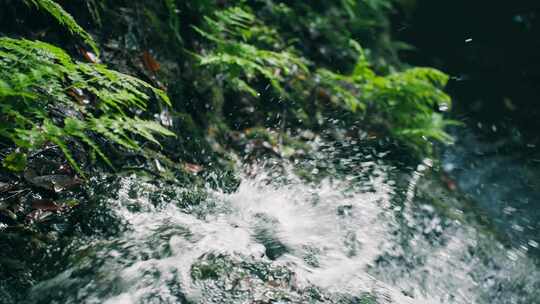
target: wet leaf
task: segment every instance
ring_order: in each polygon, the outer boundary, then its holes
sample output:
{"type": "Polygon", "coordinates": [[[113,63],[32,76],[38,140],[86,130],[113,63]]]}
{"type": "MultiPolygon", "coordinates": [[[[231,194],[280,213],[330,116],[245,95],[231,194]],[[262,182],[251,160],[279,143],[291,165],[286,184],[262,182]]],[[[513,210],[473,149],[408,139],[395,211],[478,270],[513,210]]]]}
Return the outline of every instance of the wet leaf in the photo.
{"type": "Polygon", "coordinates": [[[78,88],[74,88],[67,91],[67,94],[73,98],[80,104],[89,104],[90,102],[88,98],[87,98],[82,90],[78,88]]]}
{"type": "Polygon", "coordinates": [[[444,173],[441,177],[441,178],[445,185],[450,191],[454,191],[457,190],[457,185],[455,181],[452,178],[445,174],[444,173]]]}
{"type": "Polygon", "coordinates": [[[29,174],[25,174],[25,179],[33,185],[44,189],[56,192],[60,192],[64,190],[72,188],[79,185],[84,181],[79,178],[67,175],[52,175],[36,176],[32,176],[29,174]]]}
{"type": "Polygon", "coordinates": [[[13,185],[8,183],[0,182],[0,193],[8,191],[12,189],[13,189],[14,186],[13,185]]]}
{"type": "Polygon", "coordinates": [[[62,209],[62,207],[51,200],[33,200],[31,204],[32,208],[36,210],[37,210],[58,211],[62,209]]]}
{"type": "Polygon", "coordinates": [[[0,207],[0,213],[3,214],[13,220],[16,220],[17,218],[16,214],[10,210],[6,208],[0,207]]]}
{"type": "Polygon", "coordinates": [[[145,68],[149,71],[154,73],[160,70],[160,65],[158,61],[147,51],[144,51],[143,55],[142,56],[142,61],[145,68]]]}
{"type": "Polygon", "coordinates": [[[72,208],[78,205],[79,203],[79,201],[75,199],[69,199],[63,202],[65,203],[67,207],[72,208]]]}
{"type": "Polygon", "coordinates": [[[26,167],[27,163],[27,155],[24,153],[17,152],[13,152],[6,156],[2,162],[3,166],[10,170],[15,172],[19,172],[23,171],[26,167]]]}
{"type": "Polygon", "coordinates": [[[79,49],[82,55],[88,62],[95,63],[99,63],[98,57],[93,53],[89,51],[84,49],[85,48],[81,48],[79,49]]]}
{"type": "Polygon", "coordinates": [[[199,165],[196,164],[186,163],[184,165],[185,170],[187,171],[195,174],[201,172],[203,169],[203,167],[199,165]]]}
{"type": "Polygon", "coordinates": [[[29,213],[26,217],[27,220],[31,222],[41,222],[43,221],[53,214],[53,212],[44,210],[36,209],[29,213]]]}
{"type": "Polygon", "coordinates": [[[164,172],[165,170],[159,161],[160,160],[155,159],[154,161],[157,169],[160,172],[164,172]]]}

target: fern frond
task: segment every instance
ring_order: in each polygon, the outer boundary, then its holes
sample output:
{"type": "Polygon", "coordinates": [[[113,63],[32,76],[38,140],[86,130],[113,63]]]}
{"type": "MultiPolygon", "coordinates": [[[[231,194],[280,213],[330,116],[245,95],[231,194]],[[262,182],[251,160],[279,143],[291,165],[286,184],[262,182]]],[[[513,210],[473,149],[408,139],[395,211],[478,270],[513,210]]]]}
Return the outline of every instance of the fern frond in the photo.
{"type": "Polygon", "coordinates": [[[73,34],[79,36],[86,44],[90,46],[95,53],[99,56],[99,50],[96,43],[89,33],[84,30],[75,20],[75,19],[58,4],[52,0],[24,0],[28,5],[32,4],[38,8],[50,14],[60,24],[66,27],[67,30],[73,34]]]}
{"type": "Polygon", "coordinates": [[[343,75],[320,68],[317,72],[320,86],[329,91],[333,101],[353,112],[359,108],[364,109],[370,104],[375,116],[380,116],[392,134],[396,137],[416,148],[429,150],[426,139],[430,139],[446,143],[453,143],[453,138],[443,130],[449,125],[455,125],[455,121],[446,119],[440,114],[435,112],[441,105],[447,108],[451,106],[451,99],[443,90],[448,80],[448,76],[440,71],[430,68],[413,68],[383,76],[377,74],[372,70],[366,57],[360,45],[353,41],[351,46],[359,53],[358,60],[352,73],[348,75],[343,75]]]}
{"type": "Polygon", "coordinates": [[[61,49],[43,42],[1,37],[0,42],[0,112],[1,120],[8,123],[0,126],[0,135],[7,138],[20,147],[31,150],[38,148],[46,142],[55,143],[64,153],[66,158],[77,171],[82,174],[81,169],[72,155],[67,142],[71,140],[79,140],[84,143],[110,166],[111,162],[90,135],[98,135],[128,149],[140,150],[139,139],[144,139],[159,145],[156,135],[165,136],[174,136],[174,134],[155,122],[141,119],[134,116],[134,110],[145,110],[150,100],[154,97],[166,104],[171,105],[165,93],[134,77],[111,70],[102,65],[75,62],[61,49]],[[72,96],[74,90],[86,96],[84,98],[97,100],[94,105],[82,103],[72,96]]]}
{"type": "Polygon", "coordinates": [[[209,67],[227,75],[226,80],[231,88],[240,91],[246,92],[257,97],[256,90],[248,84],[259,76],[265,78],[278,93],[284,94],[282,84],[287,76],[291,76],[299,72],[307,73],[308,69],[304,60],[292,52],[287,50],[275,51],[258,45],[263,40],[272,44],[280,44],[276,33],[257,20],[253,14],[239,7],[233,7],[225,10],[216,12],[213,18],[206,17],[207,31],[195,27],[196,32],[214,44],[214,48],[209,53],[202,55],[197,55],[200,65],[209,67]],[[258,41],[254,41],[255,37],[258,41]]]}
{"type": "Polygon", "coordinates": [[[317,72],[317,78],[319,81],[319,85],[329,91],[332,101],[337,104],[342,106],[347,110],[354,112],[359,110],[364,111],[366,108],[366,103],[361,98],[359,85],[353,82],[349,77],[335,73],[325,69],[319,69],[317,72]]]}

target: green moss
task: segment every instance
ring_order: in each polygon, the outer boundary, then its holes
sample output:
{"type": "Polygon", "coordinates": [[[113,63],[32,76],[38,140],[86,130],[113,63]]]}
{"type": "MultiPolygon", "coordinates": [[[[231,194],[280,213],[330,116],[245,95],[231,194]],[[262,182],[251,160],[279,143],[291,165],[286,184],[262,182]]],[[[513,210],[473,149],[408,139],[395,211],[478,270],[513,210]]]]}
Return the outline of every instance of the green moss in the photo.
{"type": "Polygon", "coordinates": [[[10,170],[15,172],[19,172],[23,171],[26,167],[27,161],[27,155],[23,153],[17,152],[12,152],[4,158],[2,162],[3,166],[10,170]]]}
{"type": "Polygon", "coordinates": [[[360,304],[376,304],[378,303],[376,299],[373,295],[367,294],[365,294],[361,296],[358,302],[360,304]]]}
{"type": "Polygon", "coordinates": [[[249,140],[258,140],[265,141],[271,144],[272,145],[276,145],[278,142],[278,134],[274,131],[273,133],[271,130],[261,127],[254,127],[256,128],[251,128],[245,131],[246,138],[249,140]]]}
{"type": "Polygon", "coordinates": [[[192,265],[191,270],[191,275],[194,280],[216,280],[230,272],[231,268],[230,261],[226,257],[220,256],[216,256],[211,254],[204,259],[192,265]]]}

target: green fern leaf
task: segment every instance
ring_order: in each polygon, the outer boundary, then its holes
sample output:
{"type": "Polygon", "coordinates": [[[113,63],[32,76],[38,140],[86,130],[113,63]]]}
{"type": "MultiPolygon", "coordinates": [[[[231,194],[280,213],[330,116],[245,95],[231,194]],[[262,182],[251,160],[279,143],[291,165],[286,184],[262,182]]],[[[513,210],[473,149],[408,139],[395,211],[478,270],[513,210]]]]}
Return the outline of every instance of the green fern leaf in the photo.
{"type": "Polygon", "coordinates": [[[96,43],[89,33],[84,30],[75,20],[75,19],[58,4],[52,0],[23,0],[28,4],[33,4],[38,8],[45,11],[58,21],[57,22],[64,26],[73,34],[78,36],[83,39],[84,42],[90,46],[95,53],[99,56],[99,50],[96,43]]]}
{"type": "Polygon", "coordinates": [[[79,141],[85,144],[108,165],[112,167],[112,163],[91,136],[99,136],[130,150],[141,151],[139,140],[147,140],[159,146],[159,141],[156,136],[174,136],[174,134],[156,122],[136,118],[135,111],[147,110],[149,100],[156,99],[170,106],[170,102],[165,93],[134,77],[111,70],[102,65],[75,62],[61,49],[43,42],[0,37],[0,122],[0,136],[8,139],[21,148],[29,150],[40,148],[46,141],[58,145],[73,168],[82,175],[81,169],[72,154],[67,143],[73,141],[79,141]],[[72,95],[82,94],[82,99],[87,98],[96,100],[96,105],[84,104],[72,95]]]}

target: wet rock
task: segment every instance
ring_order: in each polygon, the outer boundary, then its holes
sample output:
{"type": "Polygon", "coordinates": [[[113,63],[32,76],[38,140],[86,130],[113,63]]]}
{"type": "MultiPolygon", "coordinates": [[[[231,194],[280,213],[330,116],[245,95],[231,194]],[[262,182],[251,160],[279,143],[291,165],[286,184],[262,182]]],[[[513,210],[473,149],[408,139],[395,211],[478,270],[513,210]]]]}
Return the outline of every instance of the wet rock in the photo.
{"type": "Polygon", "coordinates": [[[32,172],[26,172],[24,176],[27,181],[31,184],[37,187],[54,192],[60,192],[69,189],[73,188],[82,184],[83,180],[75,176],[61,175],[57,174],[51,175],[38,176],[34,176],[32,172]]]}

